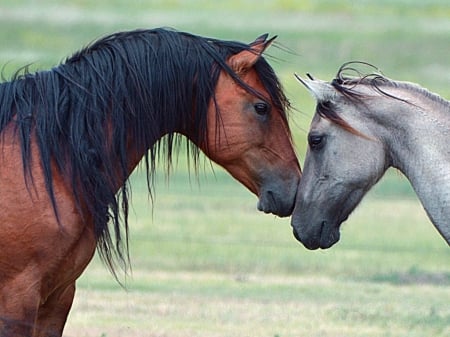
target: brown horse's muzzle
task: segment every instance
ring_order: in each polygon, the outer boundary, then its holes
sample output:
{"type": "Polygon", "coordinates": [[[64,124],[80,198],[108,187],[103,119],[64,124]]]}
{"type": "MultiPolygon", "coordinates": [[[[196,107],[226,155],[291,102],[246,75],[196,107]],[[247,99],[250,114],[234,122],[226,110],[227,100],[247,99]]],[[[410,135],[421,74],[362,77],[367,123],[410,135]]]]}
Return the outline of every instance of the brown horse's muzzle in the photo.
{"type": "Polygon", "coordinates": [[[281,217],[286,217],[292,214],[295,205],[295,201],[300,175],[293,175],[283,181],[280,179],[271,180],[261,186],[257,208],[260,211],[267,213],[271,213],[281,217]]]}

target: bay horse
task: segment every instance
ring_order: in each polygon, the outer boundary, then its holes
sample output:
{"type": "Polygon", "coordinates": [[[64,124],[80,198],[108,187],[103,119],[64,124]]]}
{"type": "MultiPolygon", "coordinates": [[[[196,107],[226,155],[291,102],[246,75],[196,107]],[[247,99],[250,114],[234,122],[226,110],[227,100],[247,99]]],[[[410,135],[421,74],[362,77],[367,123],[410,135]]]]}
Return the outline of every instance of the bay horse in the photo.
{"type": "Polygon", "coordinates": [[[450,244],[450,138],[450,102],[416,84],[391,80],[376,72],[363,75],[352,62],[340,67],[336,78],[329,82],[312,79],[297,78],[312,94],[317,102],[316,109],[308,135],[308,147],[292,219],[294,234],[308,249],[329,248],[339,240],[341,223],[345,221],[371,187],[378,182],[388,167],[395,167],[408,178],[433,224],[446,242],[450,244]]]}
{"type": "Polygon", "coordinates": [[[180,136],[188,138],[187,151],[196,164],[200,151],[227,170],[231,175],[259,197],[258,210],[282,216],[291,215],[301,171],[293,148],[287,115],[289,104],[275,73],[262,54],[274,39],[263,35],[250,44],[208,38],[169,29],[158,28],[115,33],[98,40],[50,70],[33,73],[22,71],[0,87],[0,336],[35,337],[61,336],[75,293],[75,282],[93,257],[96,247],[103,260],[114,274],[116,267],[128,268],[128,239],[129,176],[138,163],[143,160],[150,194],[156,162],[161,159],[170,164],[173,155],[182,143],[180,136]]]}

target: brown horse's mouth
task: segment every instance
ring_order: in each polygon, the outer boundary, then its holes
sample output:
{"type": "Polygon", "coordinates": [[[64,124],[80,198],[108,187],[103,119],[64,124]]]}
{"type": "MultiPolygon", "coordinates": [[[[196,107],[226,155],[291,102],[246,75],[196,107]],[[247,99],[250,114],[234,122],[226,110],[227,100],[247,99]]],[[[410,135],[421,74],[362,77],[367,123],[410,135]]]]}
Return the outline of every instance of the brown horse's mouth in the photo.
{"type": "Polygon", "coordinates": [[[294,203],[283,200],[279,200],[282,198],[277,198],[273,191],[268,191],[259,198],[257,205],[257,209],[265,213],[271,213],[278,216],[282,217],[286,217],[291,215],[294,207],[294,203]]]}
{"type": "Polygon", "coordinates": [[[295,204],[295,200],[297,192],[297,188],[299,177],[297,176],[293,176],[286,182],[280,182],[277,180],[273,180],[261,187],[257,205],[257,209],[265,213],[271,213],[281,217],[286,217],[292,214],[295,204]]]}

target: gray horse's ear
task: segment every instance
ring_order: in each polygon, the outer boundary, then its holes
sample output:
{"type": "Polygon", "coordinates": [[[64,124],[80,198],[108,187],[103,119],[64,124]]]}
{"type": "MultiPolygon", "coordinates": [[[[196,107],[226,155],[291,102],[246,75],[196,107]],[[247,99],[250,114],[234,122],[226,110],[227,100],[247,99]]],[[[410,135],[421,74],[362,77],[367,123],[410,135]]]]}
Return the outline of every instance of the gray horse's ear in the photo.
{"type": "Polygon", "coordinates": [[[308,78],[301,78],[298,74],[294,74],[297,80],[305,86],[315,99],[319,102],[328,101],[332,101],[336,95],[336,91],[333,86],[329,83],[321,80],[315,79],[309,74],[307,74],[308,78]]]}

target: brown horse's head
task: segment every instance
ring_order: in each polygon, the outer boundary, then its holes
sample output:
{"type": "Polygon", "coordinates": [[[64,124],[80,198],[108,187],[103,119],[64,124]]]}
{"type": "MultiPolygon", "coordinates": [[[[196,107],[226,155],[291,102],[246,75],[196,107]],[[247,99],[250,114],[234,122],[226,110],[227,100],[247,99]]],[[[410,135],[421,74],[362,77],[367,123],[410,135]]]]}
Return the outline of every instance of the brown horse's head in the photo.
{"type": "Polygon", "coordinates": [[[297,186],[301,175],[300,167],[293,148],[292,141],[285,111],[287,100],[281,92],[281,88],[272,70],[261,56],[263,52],[270,44],[273,39],[267,42],[264,35],[251,44],[251,49],[242,51],[228,58],[227,63],[237,78],[222,70],[216,85],[214,98],[210,103],[208,114],[206,144],[201,145],[204,152],[214,161],[225,168],[229,173],[259,197],[258,209],[267,213],[273,213],[280,216],[288,216],[292,212],[297,186]],[[270,70],[268,75],[262,73],[261,62],[266,70],[270,70]]]}

